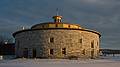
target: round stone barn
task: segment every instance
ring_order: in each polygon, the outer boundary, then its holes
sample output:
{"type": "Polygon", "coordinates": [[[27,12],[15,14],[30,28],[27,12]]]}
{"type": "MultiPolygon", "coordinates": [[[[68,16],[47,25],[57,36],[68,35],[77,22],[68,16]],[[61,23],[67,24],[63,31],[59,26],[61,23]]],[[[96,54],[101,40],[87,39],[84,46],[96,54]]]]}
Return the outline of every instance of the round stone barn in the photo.
{"type": "Polygon", "coordinates": [[[15,39],[15,51],[16,57],[34,58],[87,58],[97,58],[99,55],[99,51],[100,33],[92,30],[86,29],[77,24],[66,23],[61,21],[62,20],[62,16],[60,16],[56,15],[58,16],[53,16],[54,22],[49,22],[37,24],[32,26],[31,29],[23,29],[15,32],[13,35],[15,39]]]}

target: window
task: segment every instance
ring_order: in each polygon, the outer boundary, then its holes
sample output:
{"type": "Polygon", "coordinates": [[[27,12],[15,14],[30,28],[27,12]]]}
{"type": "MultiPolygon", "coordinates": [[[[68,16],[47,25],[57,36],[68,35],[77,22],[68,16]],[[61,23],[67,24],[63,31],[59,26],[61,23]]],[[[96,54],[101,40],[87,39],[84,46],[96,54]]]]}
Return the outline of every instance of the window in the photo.
{"type": "Polygon", "coordinates": [[[53,55],[53,49],[50,49],[50,54],[53,55]]]}
{"type": "Polygon", "coordinates": [[[53,43],[54,42],[54,38],[52,38],[54,37],[50,38],[50,43],[53,43]]]}
{"type": "Polygon", "coordinates": [[[68,28],[70,28],[70,25],[68,25],[68,28]]]}
{"type": "Polygon", "coordinates": [[[91,44],[91,48],[94,48],[94,41],[92,41],[91,44]]]}
{"type": "Polygon", "coordinates": [[[85,49],[83,49],[82,52],[83,55],[85,55],[85,49]]]}
{"type": "Polygon", "coordinates": [[[97,49],[97,55],[101,54],[100,53],[99,49],[98,51],[97,49]]]}
{"type": "Polygon", "coordinates": [[[58,24],[56,24],[56,27],[58,27],[58,24]]]}
{"type": "Polygon", "coordinates": [[[97,42],[97,46],[99,46],[98,40],[97,42]]]}
{"type": "Polygon", "coordinates": [[[19,49],[19,48],[20,44],[19,46],[20,42],[18,40],[17,42],[17,49],[19,49]]]}
{"type": "Polygon", "coordinates": [[[83,38],[79,39],[79,43],[82,43],[82,39],[83,38]]]}
{"type": "Polygon", "coordinates": [[[66,55],[66,48],[62,48],[62,54],[66,55]]]}
{"type": "Polygon", "coordinates": [[[17,48],[18,50],[20,46],[20,45],[18,43],[17,48]]]}
{"type": "Polygon", "coordinates": [[[42,24],[42,28],[45,28],[44,24],[43,26],[42,24]]]}

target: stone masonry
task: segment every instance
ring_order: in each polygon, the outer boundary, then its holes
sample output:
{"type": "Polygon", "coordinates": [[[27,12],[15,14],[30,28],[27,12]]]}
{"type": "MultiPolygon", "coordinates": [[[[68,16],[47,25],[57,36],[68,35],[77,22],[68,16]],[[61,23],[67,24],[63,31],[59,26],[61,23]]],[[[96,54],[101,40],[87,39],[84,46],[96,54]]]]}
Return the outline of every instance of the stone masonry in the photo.
{"type": "Polygon", "coordinates": [[[15,47],[16,57],[36,58],[86,58],[84,59],[91,58],[95,58],[99,57],[99,42],[100,34],[98,32],[91,30],[86,29],[81,27],[80,25],[76,24],[62,23],[62,16],[53,16],[54,22],[50,22],[37,24],[31,27],[31,29],[26,29],[20,30],[12,34],[15,38],[15,47]]]}
{"type": "Polygon", "coordinates": [[[67,58],[71,56],[76,56],[82,58],[94,58],[98,57],[99,49],[99,38],[98,34],[92,32],[77,30],[72,30],[56,29],[52,29],[50,30],[39,30],[27,31],[20,33],[15,36],[16,42],[16,50],[17,56],[21,57],[23,56],[23,52],[25,48],[34,49],[36,50],[36,57],[54,58],[67,58]],[[66,48],[66,55],[62,54],[62,48],[66,48]],[[53,49],[54,52],[53,55],[50,55],[49,49],[53,49]],[[50,43],[50,38],[54,38],[54,42],[52,43],[50,43]],[[94,46],[92,49],[91,46],[91,42],[94,42],[94,46]],[[94,52],[92,56],[91,51],[93,51],[94,52]],[[82,42],[80,42],[80,39],[82,39],[82,42]]]}

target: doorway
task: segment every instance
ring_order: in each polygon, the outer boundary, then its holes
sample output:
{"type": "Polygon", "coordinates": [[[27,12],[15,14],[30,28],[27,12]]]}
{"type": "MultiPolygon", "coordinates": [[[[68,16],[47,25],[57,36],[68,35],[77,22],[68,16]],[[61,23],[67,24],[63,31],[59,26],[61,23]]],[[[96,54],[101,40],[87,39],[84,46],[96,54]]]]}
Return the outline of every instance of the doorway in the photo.
{"type": "Polygon", "coordinates": [[[94,50],[92,50],[91,53],[91,59],[94,59],[94,50]]]}
{"type": "Polygon", "coordinates": [[[32,52],[33,54],[33,58],[36,58],[36,49],[33,49],[32,52]]]}
{"type": "Polygon", "coordinates": [[[23,51],[23,56],[24,58],[28,58],[28,48],[24,48],[23,51]]]}

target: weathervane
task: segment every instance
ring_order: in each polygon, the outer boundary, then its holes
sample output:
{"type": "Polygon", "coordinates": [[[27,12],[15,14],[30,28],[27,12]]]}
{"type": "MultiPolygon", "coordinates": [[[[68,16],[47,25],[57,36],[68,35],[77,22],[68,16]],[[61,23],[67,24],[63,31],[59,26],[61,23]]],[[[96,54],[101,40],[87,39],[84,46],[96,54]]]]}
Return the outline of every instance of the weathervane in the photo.
{"type": "Polygon", "coordinates": [[[56,16],[59,16],[59,9],[57,7],[56,12],[56,16]]]}
{"type": "Polygon", "coordinates": [[[62,21],[62,16],[59,15],[59,11],[57,7],[56,12],[56,16],[53,16],[54,22],[56,23],[57,22],[58,23],[62,21]]]}

